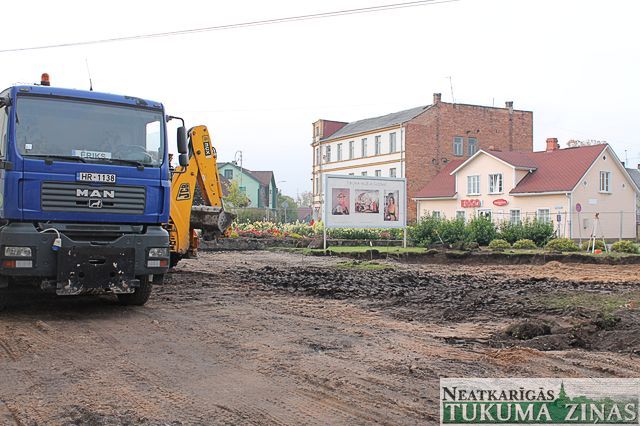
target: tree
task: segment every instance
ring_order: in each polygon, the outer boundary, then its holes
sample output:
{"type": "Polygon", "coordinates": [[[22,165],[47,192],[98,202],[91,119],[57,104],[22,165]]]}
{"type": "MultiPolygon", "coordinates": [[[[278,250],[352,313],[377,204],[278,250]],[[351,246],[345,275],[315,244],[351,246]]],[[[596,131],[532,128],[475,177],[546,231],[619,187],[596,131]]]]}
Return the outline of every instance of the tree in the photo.
{"type": "Polygon", "coordinates": [[[295,221],[297,218],[297,210],[298,206],[295,200],[291,197],[283,194],[279,192],[277,196],[277,210],[279,221],[286,222],[295,221]]]}
{"type": "Polygon", "coordinates": [[[251,201],[247,196],[245,192],[241,191],[237,181],[233,180],[230,184],[228,190],[228,196],[223,197],[223,201],[228,204],[233,208],[245,208],[249,206],[251,201]]]}
{"type": "Polygon", "coordinates": [[[313,196],[312,192],[308,191],[303,191],[305,192],[300,193],[297,195],[296,204],[300,207],[310,207],[313,203],[313,196]]]}

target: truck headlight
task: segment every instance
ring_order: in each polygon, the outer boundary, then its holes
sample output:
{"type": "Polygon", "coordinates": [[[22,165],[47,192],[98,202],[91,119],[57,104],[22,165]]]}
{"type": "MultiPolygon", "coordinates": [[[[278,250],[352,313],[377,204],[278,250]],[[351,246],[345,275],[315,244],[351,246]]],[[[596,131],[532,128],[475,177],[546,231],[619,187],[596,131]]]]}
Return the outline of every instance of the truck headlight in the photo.
{"type": "Polygon", "coordinates": [[[167,247],[163,247],[161,248],[151,248],[149,251],[148,257],[151,258],[164,258],[169,257],[169,248],[167,247]]]}
{"type": "Polygon", "coordinates": [[[32,251],[30,247],[22,247],[10,246],[6,246],[4,252],[4,256],[7,257],[31,257],[32,255],[32,251]]]}

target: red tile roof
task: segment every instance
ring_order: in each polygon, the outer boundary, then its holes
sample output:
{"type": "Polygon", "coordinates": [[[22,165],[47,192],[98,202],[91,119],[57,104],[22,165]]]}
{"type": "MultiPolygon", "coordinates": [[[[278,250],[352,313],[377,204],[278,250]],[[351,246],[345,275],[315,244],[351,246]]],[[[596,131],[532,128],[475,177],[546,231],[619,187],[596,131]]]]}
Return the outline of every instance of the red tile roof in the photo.
{"type": "Polygon", "coordinates": [[[607,146],[605,144],[562,149],[554,151],[546,151],[530,153],[528,155],[537,165],[536,171],[525,176],[510,193],[513,194],[570,191],[578,184],[581,178],[607,146]]]}
{"type": "MultiPolygon", "coordinates": [[[[509,194],[538,193],[565,191],[571,191],[578,183],[580,179],[601,153],[606,149],[607,145],[597,145],[569,148],[553,151],[529,152],[518,152],[484,151],[516,167],[532,169],[533,171],[525,176],[509,194]]],[[[429,184],[417,193],[415,198],[438,198],[451,197],[455,195],[455,178],[449,174],[462,164],[463,160],[451,161],[451,162],[438,173],[429,184]]]]}
{"type": "Polygon", "coordinates": [[[451,197],[455,196],[455,176],[450,173],[460,166],[465,160],[452,160],[444,166],[442,170],[430,181],[431,182],[415,195],[415,198],[428,198],[451,197]]]}

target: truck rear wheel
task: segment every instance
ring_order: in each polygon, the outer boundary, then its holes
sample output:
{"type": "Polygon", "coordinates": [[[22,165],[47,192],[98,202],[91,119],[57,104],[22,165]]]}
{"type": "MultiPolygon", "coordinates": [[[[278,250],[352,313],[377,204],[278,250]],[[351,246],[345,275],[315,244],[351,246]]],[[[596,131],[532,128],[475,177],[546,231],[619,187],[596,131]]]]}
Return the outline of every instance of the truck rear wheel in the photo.
{"type": "MultiPolygon", "coordinates": [[[[136,288],[134,293],[122,294],[117,295],[120,304],[125,305],[142,306],[147,302],[151,294],[153,283],[149,279],[149,275],[139,276],[140,286],[136,288]]],[[[154,282],[161,283],[164,278],[164,274],[160,275],[154,275],[154,282]]]]}

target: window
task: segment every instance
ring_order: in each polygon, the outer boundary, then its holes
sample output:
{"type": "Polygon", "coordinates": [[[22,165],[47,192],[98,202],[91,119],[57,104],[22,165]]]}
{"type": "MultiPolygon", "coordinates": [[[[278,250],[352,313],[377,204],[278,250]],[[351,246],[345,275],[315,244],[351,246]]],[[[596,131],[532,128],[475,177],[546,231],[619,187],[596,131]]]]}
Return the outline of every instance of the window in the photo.
{"type": "Polygon", "coordinates": [[[367,138],[363,138],[361,141],[361,157],[367,157],[367,138]]]}
{"type": "Polygon", "coordinates": [[[436,219],[440,219],[441,217],[441,212],[439,211],[432,211],[431,216],[436,219]]]}
{"type": "Polygon", "coordinates": [[[315,135],[316,137],[319,136],[319,130],[320,130],[319,126],[316,126],[315,129],[315,135]]]}
{"type": "Polygon", "coordinates": [[[611,192],[611,172],[604,171],[600,171],[600,192],[611,192]]]}
{"type": "Polygon", "coordinates": [[[233,179],[233,169],[225,169],[224,172],[224,177],[228,179],[233,179]]]}
{"type": "Polygon", "coordinates": [[[458,210],[460,211],[456,211],[456,220],[460,220],[465,221],[466,219],[466,212],[462,210],[458,210]]]}
{"type": "Polygon", "coordinates": [[[461,137],[454,137],[453,148],[453,155],[456,156],[463,156],[463,151],[464,153],[463,146],[463,138],[461,137]]]}
{"type": "Polygon", "coordinates": [[[349,150],[348,154],[348,158],[351,159],[355,158],[354,157],[354,141],[349,141],[348,150],[349,150]]]}
{"type": "Polygon", "coordinates": [[[467,179],[467,194],[470,195],[479,195],[480,193],[480,176],[478,175],[474,175],[472,176],[468,176],[467,179]]]}
{"type": "Polygon", "coordinates": [[[492,218],[492,211],[489,209],[481,209],[479,210],[478,211],[478,216],[481,217],[486,218],[491,220],[492,218]]]}
{"type": "Polygon", "coordinates": [[[338,143],[340,144],[337,144],[337,161],[341,161],[342,159],[342,143],[338,143]]]}
{"type": "Polygon", "coordinates": [[[321,162],[321,156],[320,149],[318,146],[315,150],[315,162],[318,166],[321,162]]]}
{"type": "Polygon", "coordinates": [[[394,178],[397,177],[396,170],[396,168],[390,168],[389,172],[389,176],[394,178]]]}
{"type": "Polygon", "coordinates": [[[354,176],[354,173],[350,173],[347,175],[351,176],[354,176]]]}
{"type": "Polygon", "coordinates": [[[361,171],[361,176],[367,176],[367,171],[363,171],[362,173],[361,171]]]}
{"type": "Polygon", "coordinates": [[[396,134],[395,132],[391,132],[389,136],[389,152],[392,153],[396,152],[396,134]]]}
{"type": "Polygon", "coordinates": [[[477,138],[468,138],[468,155],[471,156],[475,154],[477,152],[478,148],[477,142],[477,138]]]}
{"type": "Polygon", "coordinates": [[[8,109],[4,107],[0,109],[0,157],[4,159],[6,147],[6,136],[8,117],[8,109]]]}
{"type": "Polygon", "coordinates": [[[377,171],[376,169],[374,173],[376,177],[381,177],[382,173],[381,175],[381,170],[378,169],[377,171]]]}
{"type": "Polygon", "coordinates": [[[325,151],[325,162],[331,162],[331,146],[326,146],[325,151]]]}
{"type": "Polygon", "coordinates": [[[375,136],[374,153],[375,155],[379,155],[381,152],[381,136],[377,135],[379,136],[375,136]]]}
{"type": "Polygon", "coordinates": [[[514,209],[510,210],[510,223],[513,224],[518,224],[521,222],[520,211],[519,209],[514,209]]]}
{"type": "Polygon", "coordinates": [[[543,223],[549,223],[550,221],[550,209],[537,209],[537,213],[536,218],[539,221],[543,223]]]}
{"type": "Polygon", "coordinates": [[[489,193],[502,193],[503,191],[503,180],[502,175],[503,174],[500,173],[496,174],[490,174],[489,177],[489,193]]]}

